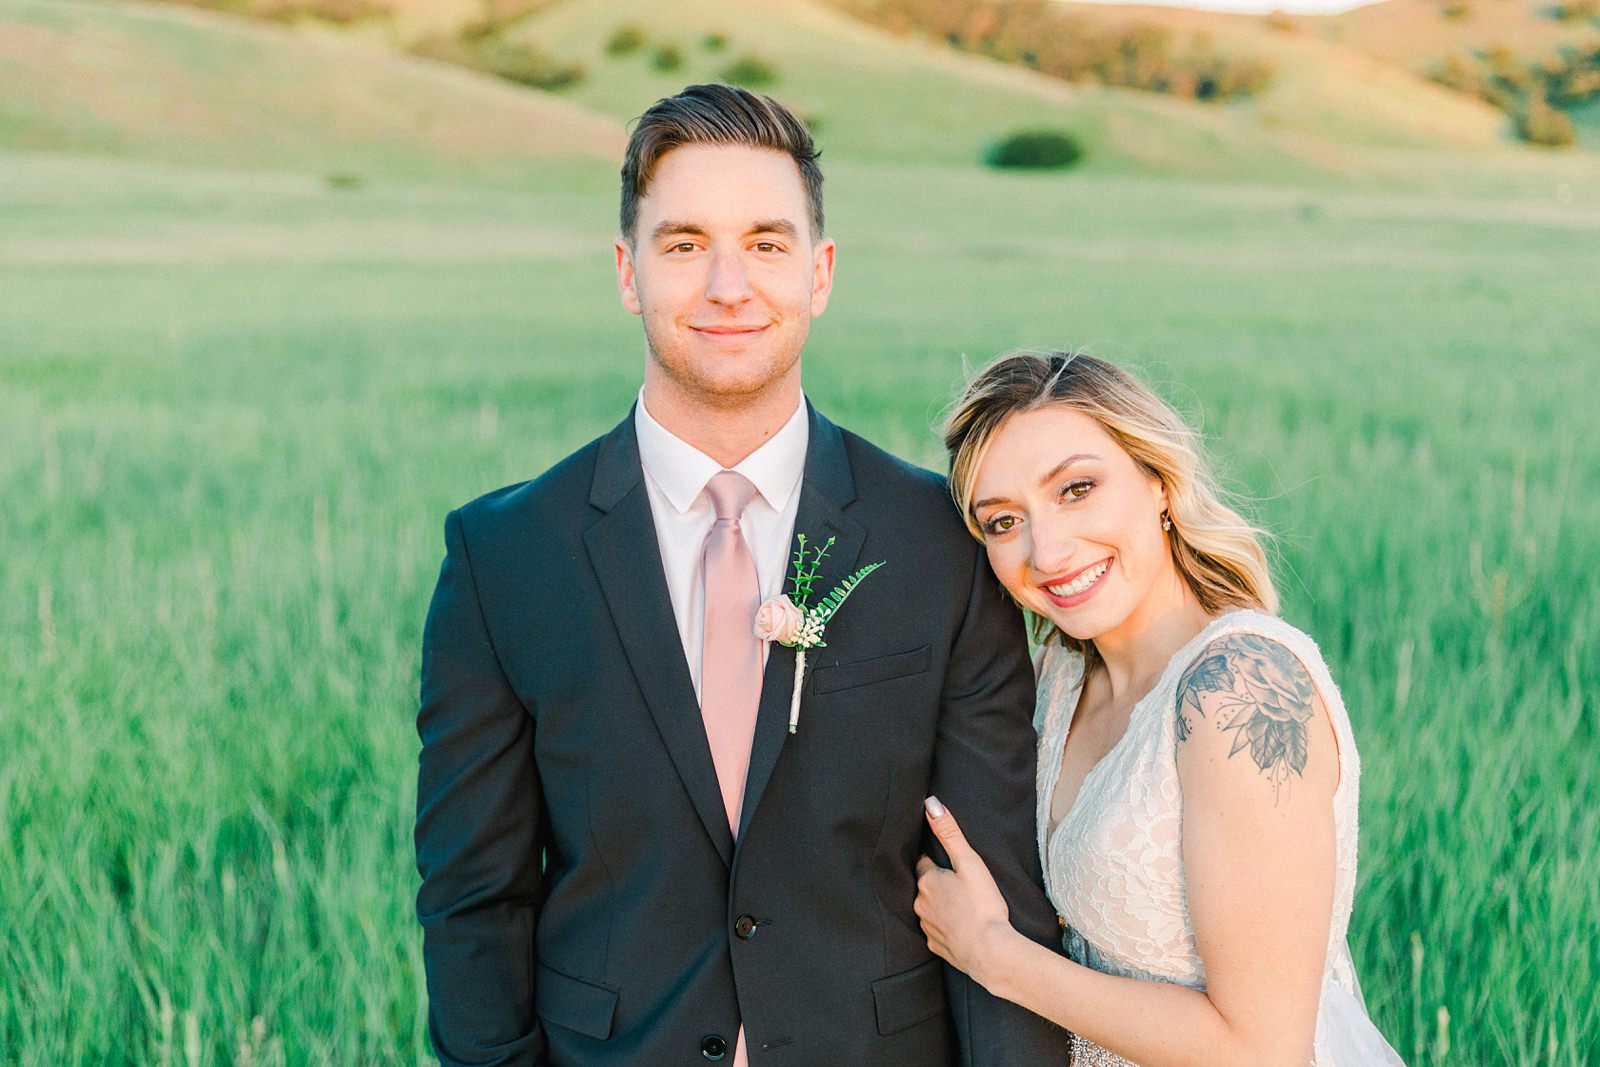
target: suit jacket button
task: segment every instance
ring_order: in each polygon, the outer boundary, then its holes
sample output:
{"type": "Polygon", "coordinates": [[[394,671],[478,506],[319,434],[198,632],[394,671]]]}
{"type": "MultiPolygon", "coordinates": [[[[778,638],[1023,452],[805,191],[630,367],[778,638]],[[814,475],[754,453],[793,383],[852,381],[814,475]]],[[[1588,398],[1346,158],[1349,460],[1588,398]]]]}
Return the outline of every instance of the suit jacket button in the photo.
{"type": "Polygon", "coordinates": [[[703,1038],[701,1048],[704,1058],[711,1061],[720,1061],[725,1057],[728,1047],[727,1041],[721,1036],[716,1034],[709,1034],[703,1038]]]}
{"type": "Polygon", "coordinates": [[[734,923],[734,931],[737,937],[743,940],[747,940],[754,936],[757,926],[756,922],[750,915],[740,915],[734,923]]]}

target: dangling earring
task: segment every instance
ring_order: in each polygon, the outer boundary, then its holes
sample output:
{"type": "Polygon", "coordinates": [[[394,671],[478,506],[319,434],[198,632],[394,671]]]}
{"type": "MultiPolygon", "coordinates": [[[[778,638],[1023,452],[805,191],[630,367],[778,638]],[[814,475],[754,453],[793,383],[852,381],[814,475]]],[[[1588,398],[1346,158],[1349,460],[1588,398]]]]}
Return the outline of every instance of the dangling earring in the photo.
{"type": "Polygon", "coordinates": [[[1169,511],[1164,511],[1161,517],[1163,530],[1169,532],[1171,531],[1173,526],[1169,511]]]}

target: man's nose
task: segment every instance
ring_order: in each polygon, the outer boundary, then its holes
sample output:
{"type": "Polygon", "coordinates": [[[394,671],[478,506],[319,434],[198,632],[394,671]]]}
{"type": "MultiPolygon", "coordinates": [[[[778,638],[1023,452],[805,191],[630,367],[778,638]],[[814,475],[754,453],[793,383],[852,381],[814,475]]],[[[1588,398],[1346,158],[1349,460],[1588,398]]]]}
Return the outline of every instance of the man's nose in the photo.
{"type": "Polygon", "coordinates": [[[706,295],[708,300],[725,306],[738,305],[750,299],[752,294],[743,264],[737,252],[719,251],[712,255],[706,295]]]}

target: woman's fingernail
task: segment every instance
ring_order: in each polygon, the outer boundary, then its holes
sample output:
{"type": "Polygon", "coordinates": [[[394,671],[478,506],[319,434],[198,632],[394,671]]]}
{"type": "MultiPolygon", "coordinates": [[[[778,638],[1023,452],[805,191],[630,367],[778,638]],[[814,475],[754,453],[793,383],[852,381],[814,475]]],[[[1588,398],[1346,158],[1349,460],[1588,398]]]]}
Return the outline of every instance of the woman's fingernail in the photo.
{"type": "Polygon", "coordinates": [[[946,814],[946,809],[936,796],[929,796],[925,798],[925,807],[930,816],[934,818],[943,818],[946,814]]]}

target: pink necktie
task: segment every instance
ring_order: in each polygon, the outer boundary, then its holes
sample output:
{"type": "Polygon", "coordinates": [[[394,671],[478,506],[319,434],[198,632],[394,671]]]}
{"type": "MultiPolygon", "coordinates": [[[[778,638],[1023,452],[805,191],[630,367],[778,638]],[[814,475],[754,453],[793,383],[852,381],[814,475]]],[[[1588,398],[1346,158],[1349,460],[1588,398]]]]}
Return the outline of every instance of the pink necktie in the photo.
{"type": "MultiPolygon", "coordinates": [[[[717,518],[705,541],[703,565],[705,602],[702,659],[701,712],[731,830],[738,836],[742,802],[761,691],[762,663],[760,643],[752,631],[761,596],[757,571],[738,522],[757,490],[749,480],[734,471],[722,471],[711,478],[706,487],[717,518]]],[[[748,1067],[748,1052],[742,1024],[736,1036],[732,1067],[748,1067]]]]}
{"type": "Polygon", "coordinates": [[[738,522],[756,492],[753,483],[734,471],[722,471],[711,478],[707,485],[717,518],[705,541],[704,578],[705,607],[702,658],[701,712],[731,829],[738,835],[743,797],[762,684],[761,646],[752,629],[761,598],[755,564],[738,522]]]}

